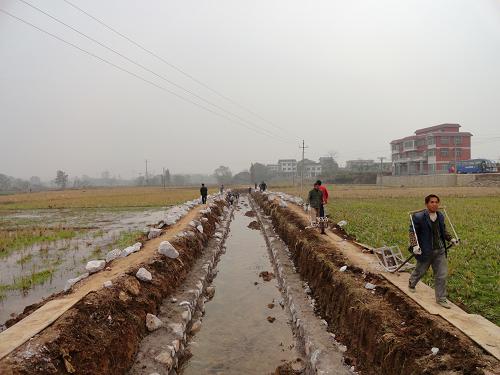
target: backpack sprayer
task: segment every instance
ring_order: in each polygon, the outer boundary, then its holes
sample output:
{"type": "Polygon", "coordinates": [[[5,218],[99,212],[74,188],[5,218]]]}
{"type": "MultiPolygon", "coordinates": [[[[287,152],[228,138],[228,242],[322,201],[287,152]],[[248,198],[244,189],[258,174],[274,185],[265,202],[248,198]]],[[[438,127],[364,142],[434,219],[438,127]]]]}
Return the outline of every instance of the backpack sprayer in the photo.
{"type": "MultiPolygon", "coordinates": [[[[456,241],[445,247],[446,250],[450,248],[455,244],[458,244],[460,240],[452,222],[449,216],[446,211],[446,207],[442,207],[439,209],[443,212],[449,223],[453,233],[455,237],[454,238],[456,241]]],[[[394,269],[394,267],[390,267],[393,269],[389,269],[386,265],[382,264],[389,272],[393,273],[398,271],[410,261],[416,254],[413,251],[412,254],[394,269]]],[[[413,220],[413,214],[424,211],[424,209],[418,210],[408,212],[410,219],[413,231],[416,240],[417,246],[420,250],[420,246],[418,238],[413,220]]],[[[394,259],[402,260],[403,259],[395,256],[394,259]]]]}
{"type": "Polygon", "coordinates": [[[321,234],[326,234],[324,229],[328,227],[328,225],[329,219],[326,214],[326,205],[324,205],[324,217],[319,217],[315,216],[315,210],[311,209],[310,205],[309,204],[305,204],[304,206],[304,210],[308,213],[309,213],[310,219],[310,227],[314,227],[312,228],[318,227],[320,230],[321,234]]]}

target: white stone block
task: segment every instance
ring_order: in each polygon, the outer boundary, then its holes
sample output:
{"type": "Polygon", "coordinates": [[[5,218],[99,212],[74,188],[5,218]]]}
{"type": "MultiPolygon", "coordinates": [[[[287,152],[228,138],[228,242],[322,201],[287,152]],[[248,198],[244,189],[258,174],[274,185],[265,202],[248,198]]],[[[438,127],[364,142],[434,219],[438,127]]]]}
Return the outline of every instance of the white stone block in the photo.
{"type": "Polygon", "coordinates": [[[121,255],[122,251],[119,249],[115,249],[110,251],[106,254],[106,263],[108,263],[117,258],[121,257],[121,255]]]}
{"type": "Polygon", "coordinates": [[[85,273],[75,278],[69,279],[67,281],[64,290],[65,292],[71,289],[73,286],[75,284],[81,280],[89,276],[89,273],[85,273]]]}
{"type": "Polygon", "coordinates": [[[142,267],[137,271],[136,276],[137,278],[142,281],[148,282],[152,281],[152,274],[144,268],[142,267]]]}
{"type": "Polygon", "coordinates": [[[113,285],[112,281],[110,280],[106,281],[103,284],[104,287],[107,288],[111,288],[113,285]]]}
{"type": "Polygon", "coordinates": [[[172,368],[174,362],[172,358],[171,353],[167,351],[164,351],[162,352],[154,358],[157,362],[163,365],[169,370],[172,368]]]}
{"type": "Polygon", "coordinates": [[[163,326],[163,322],[156,316],[152,314],[148,313],[146,316],[146,325],[147,329],[151,332],[156,330],[163,326]]]}
{"type": "Polygon", "coordinates": [[[161,254],[173,259],[177,258],[179,255],[179,253],[169,241],[162,241],[159,246],[157,251],[161,254]]]}
{"type": "Polygon", "coordinates": [[[369,282],[365,284],[365,288],[371,290],[375,289],[376,287],[377,286],[369,282]]]}
{"type": "Polygon", "coordinates": [[[161,229],[153,228],[152,227],[149,231],[148,235],[148,239],[152,239],[157,237],[160,236],[161,232],[162,232],[161,229]]]}
{"type": "Polygon", "coordinates": [[[91,260],[93,261],[89,261],[86,266],[86,270],[91,274],[99,271],[103,269],[104,269],[106,262],[105,260],[91,260]]]}

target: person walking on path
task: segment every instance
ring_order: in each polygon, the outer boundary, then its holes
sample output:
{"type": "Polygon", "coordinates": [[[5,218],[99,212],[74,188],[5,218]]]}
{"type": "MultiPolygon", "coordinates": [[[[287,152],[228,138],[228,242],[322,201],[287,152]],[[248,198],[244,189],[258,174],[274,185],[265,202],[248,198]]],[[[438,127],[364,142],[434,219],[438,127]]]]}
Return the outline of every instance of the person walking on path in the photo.
{"type": "Polygon", "coordinates": [[[200,189],[200,192],[202,200],[202,204],[206,204],[207,200],[208,190],[204,183],[202,183],[202,185],[200,189]]]}
{"type": "Polygon", "coordinates": [[[261,192],[265,192],[267,188],[267,184],[263,181],[262,181],[259,187],[261,192]]]}
{"type": "Polygon", "coordinates": [[[320,217],[325,217],[325,213],[324,206],[327,205],[329,196],[327,188],[323,185],[321,180],[317,180],[316,183],[317,185],[318,183],[319,187],[322,192],[322,202],[320,208],[320,217]]]}
{"type": "Polygon", "coordinates": [[[458,244],[458,239],[453,238],[446,230],[445,219],[443,214],[439,211],[440,198],[436,195],[432,194],[425,197],[426,209],[413,214],[409,228],[410,246],[417,260],[417,264],[409,279],[409,290],[414,293],[416,285],[432,265],[434,276],[435,292],[436,302],[444,308],[452,308],[447,300],[447,292],[446,288],[448,271],[447,260],[446,241],[452,242],[452,244],[458,244]]]}
{"type": "Polygon", "coordinates": [[[307,202],[314,211],[314,215],[316,218],[320,217],[320,210],[323,200],[323,193],[320,188],[320,185],[316,182],[314,185],[313,189],[309,191],[307,202]]]}

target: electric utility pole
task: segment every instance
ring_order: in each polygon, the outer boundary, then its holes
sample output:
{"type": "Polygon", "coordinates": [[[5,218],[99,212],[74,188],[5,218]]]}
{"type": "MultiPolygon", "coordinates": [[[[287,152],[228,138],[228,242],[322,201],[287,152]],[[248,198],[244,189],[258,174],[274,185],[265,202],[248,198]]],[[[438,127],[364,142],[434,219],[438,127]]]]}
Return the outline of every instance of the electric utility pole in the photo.
{"type": "Polygon", "coordinates": [[[145,163],[145,183],[147,187],[148,184],[148,161],[146,158],[145,163]]]}
{"type": "Polygon", "coordinates": [[[383,170],[383,160],[387,158],[385,157],[378,157],[378,158],[380,161],[380,174],[382,174],[383,170]]]}
{"type": "Polygon", "coordinates": [[[166,178],[165,167],[163,167],[162,179],[163,181],[163,188],[165,191],[166,187],[166,178]]]}
{"type": "Polygon", "coordinates": [[[301,170],[301,183],[300,194],[302,198],[304,197],[303,192],[304,173],[304,165],[305,153],[305,149],[309,147],[305,145],[304,139],[302,142],[302,146],[300,146],[298,147],[302,149],[302,153],[301,170]]]}

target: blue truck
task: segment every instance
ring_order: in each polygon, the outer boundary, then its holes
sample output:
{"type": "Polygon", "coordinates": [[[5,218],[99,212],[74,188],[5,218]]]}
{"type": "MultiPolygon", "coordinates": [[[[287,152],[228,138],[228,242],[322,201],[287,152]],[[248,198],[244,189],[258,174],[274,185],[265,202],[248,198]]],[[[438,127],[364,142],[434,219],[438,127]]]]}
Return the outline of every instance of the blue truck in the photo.
{"type": "Polygon", "coordinates": [[[472,160],[456,161],[456,173],[461,174],[484,173],[494,173],[499,172],[495,162],[487,159],[470,159],[472,160]]]}

